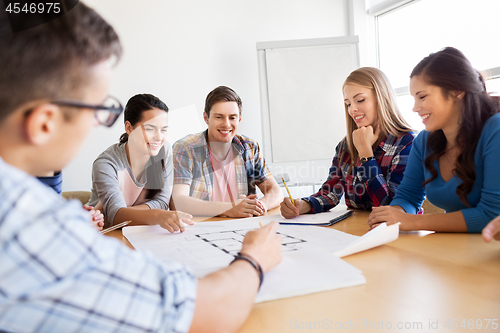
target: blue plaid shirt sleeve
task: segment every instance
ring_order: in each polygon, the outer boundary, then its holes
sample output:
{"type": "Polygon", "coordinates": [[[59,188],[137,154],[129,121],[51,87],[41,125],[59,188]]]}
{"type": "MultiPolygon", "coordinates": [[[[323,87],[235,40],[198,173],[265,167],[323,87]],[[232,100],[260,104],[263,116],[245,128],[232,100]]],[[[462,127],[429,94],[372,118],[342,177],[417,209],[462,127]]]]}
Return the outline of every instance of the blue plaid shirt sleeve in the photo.
{"type": "Polygon", "coordinates": [[[117,240],[100,235],[89,223],[89,216],[77,201],[67,202],[35,179],[7,165],[0,160],[0,244],[0,330],[11,332],[185,332],[189,329],[194,311],[197,279],[183,265],[176,263],[160,263],[149,255],[128,249],[117,240]]]}

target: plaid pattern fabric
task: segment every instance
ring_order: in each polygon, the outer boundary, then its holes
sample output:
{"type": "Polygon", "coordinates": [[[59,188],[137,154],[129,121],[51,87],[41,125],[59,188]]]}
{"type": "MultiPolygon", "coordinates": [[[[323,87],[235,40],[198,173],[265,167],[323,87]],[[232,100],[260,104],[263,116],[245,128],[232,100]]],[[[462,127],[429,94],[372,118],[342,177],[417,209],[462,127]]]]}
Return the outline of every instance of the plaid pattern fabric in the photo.
{"type": "Polygon", "coordinates": [[[159,263],[149,255],[128,249],[117,240],[100,235],[89,223],[90,215],[81,208],[81,204],[75,201],[67,201],[34,178],[6,164],[0,159],[0,289],[0,331],[15,332],[187,332],[193,316],[197,280],[183,265],[176,263],[159,263]]]}
{"type": "Polygon", "coordinates": [[[348,207],[367,210],[376,207],[389,204],[394,196],[396,189],[402,180],[404,172],[408,159],[415,133],[410,132],[398,137],[390,135],[386,136],[374,151],[374,158],[361,165],[359,158],[350,174],[349,172],[350,165],[349,161],[350,157],[345,138],[338,144],[328,178],[317,193],[304,199],[312,205],[311,213],[315,213],[327,211],[336,206],[340,201],[341,197],[345,193],[345,202],[348,207]],[[345,151],[340,168],[339,159],[345,151]]]}
{"type": "MultiPolygon", "coordinates": [[[[196,198],[209,201],[212,197],[213,193],[213,169],[210,161],[207,137],[208,130],[195,134],[189,135],[175,142],[173,146],[174,170],[174,184],[186,184],[190,186],[190,196],[196,198]]],[[[235,135],[232,143],[236,173],[238,191],[238,195],[249,195],[257,193],[255,187],[272,177],[270,172],[266,165],[258,144],[254,141],[244,136],[239,135],[235,135]]]]}

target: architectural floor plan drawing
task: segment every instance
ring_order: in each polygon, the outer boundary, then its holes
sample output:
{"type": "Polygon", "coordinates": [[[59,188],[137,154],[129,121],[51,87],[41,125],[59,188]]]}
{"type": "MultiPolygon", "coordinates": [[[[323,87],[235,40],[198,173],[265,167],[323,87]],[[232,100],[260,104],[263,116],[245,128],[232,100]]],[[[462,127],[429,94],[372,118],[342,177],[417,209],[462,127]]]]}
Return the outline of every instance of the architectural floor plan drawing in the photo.
{"type": "MultiPolygon", "coordinates": [[[[388,226],[384,223],[360,237],[345,233],[331,228],[303,225],[280,225],[277,232],[281,236],[283,260],[272,270],[266,273],[264,281],[255,301],[260,302],[367,283],[361,271],[341,259],[342,257],[381,245],[397,239],[399,234],[399,224],[393,224],[388,226]]],[[[241,248],[245,234],[250,230],[258,229],[260,225],[279,219],[280,215],[268,215],[268,216],[213,222],[200,222],[186,228],[184,232],[172,234],[158,226],[135,226],[123,228],[123,234],[137,250],[149,250],[160,260],[181,262],[190,267],[196,276],[201,278],[210,273],[229,265],[241,248]]]]}
{"type": "MultiPolygon", "coordinates": [[[[312,226],[279,226],[278,232],[282,239],[283,260],[276,268],[265,274],[264,282],[256,298],[255,302],[260,302],[367,283],[361,271],[332,254],[334,250],[342,248],[359,238],[336,230],[312,226]]],[[[201,222],[191,226],[187,226],[185,232],[172,234],[158,226],[139,226],[127,227],[123,229],[123,234],[137,250],[147,250],[153,253],[160,261],[177,261],[189,266],[197,277],[202,277],[226,266],[233,260],[236,253],[240,251],[245,234],[250,230],[259,229],[259,223],[267,224],[277,216],[265,216],[258,218],[252,218],[214,222],[201,222]]]]}
{"type": "MultiPolygon", "coordinates": [[[[240,230],[236,230],[220,232],[216,232],[197,234],[195,236],[211,245],[225,253],[235,256],[240,251],[245,234],[250,230],[248,229],[242,229],[240,230]]],[[[294,251],[299,249],[301,245],[306,242],[306,240],[280,232],[276,232],[282,237],[282,251],[285,252],[294,251]]]]}
{"type": "MultiPolygon", "coordinates": [[[[241,248],[244,236],[248,231],[259,228],[259,221],[267,225],[272,217],[265,216],[260,218],[253,218],[215,222],[202,222],[186,228],[185,232],[172,234],[158,226],[141,226],[124,228],[123,233],[136,249],[142,249],[151,251],[162,261],[179,261],[191,267],[196,275],[201,277],[229,264],[241,248]]],[[[296,252],[318,247],[322,248],[325,253],[333,253],[333,247],[341,248],[359,237],[335,230],[317,227],[301,226],[280,226],[277,232],[282,237],[282,250],[283,254],[296,252]]]]}

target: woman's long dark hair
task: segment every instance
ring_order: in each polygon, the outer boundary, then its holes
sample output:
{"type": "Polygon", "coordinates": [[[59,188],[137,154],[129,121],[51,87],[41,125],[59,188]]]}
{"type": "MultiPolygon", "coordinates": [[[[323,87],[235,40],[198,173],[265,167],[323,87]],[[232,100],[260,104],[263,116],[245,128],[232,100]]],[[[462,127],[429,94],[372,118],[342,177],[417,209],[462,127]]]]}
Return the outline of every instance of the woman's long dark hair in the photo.
{"type": "MultiPolygon", "coordinates": [[[[138,94],[129,99],[124,111],[124,122],[129,121],[134,128],[142,119],[142,113],[155,108],[168,112],[168,107],[160,99],[153,95],[149,94],[138,94]]],[[[165,168],[165,149],[163,146],[156,156],[151,156],[146,166],[141,178],[146,180],[145,188],[149,190],[146,196],[147,199],[151,199],[162,190],[165,184],[164,175],[163,175],[165,168]]],[[[125,144],[128,140],[128,133],[123,133],[120,138],[120,145],[125,144]]]]}
{"type": "MultiPolygon", "coordinates": [[[[461,114],[460,127],[456,139],[456,144],[460,152],[455,165],[454,172],[463,182],[457,187],[456,192],[462,202],[470,207],[467,196],[471,191],[475,181],[475,169],[474,157],[477,145],[486,121],[500,110],[500,101],[498,97],[490,96],[487,92],[483,78],[479,72],[473,68],[471,64],[461,51],[451,47],[447,47],[440,51],[429,55],[420,62],[413,70],[410,77],[421,76],[428,84],[440,87],[444,96],[451,99],[451,92],[464,93],[461,103],[461,114]]],[[[437,177],[437,171],[433,165],[446,151],[447,140],[442,130],[438,130],[429,134],[427,143],[430,153],[425,159],[425,166],[433,176],[424,182],[424,186],[437,177]]]]}

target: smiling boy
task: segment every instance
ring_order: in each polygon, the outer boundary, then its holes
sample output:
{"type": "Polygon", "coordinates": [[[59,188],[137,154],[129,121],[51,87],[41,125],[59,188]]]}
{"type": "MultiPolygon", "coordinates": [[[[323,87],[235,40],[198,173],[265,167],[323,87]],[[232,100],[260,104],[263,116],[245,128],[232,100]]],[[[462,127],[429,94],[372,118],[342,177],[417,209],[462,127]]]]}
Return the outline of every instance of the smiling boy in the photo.
{"type": "Polygon", "coordinates": [[[219,86],[209,93],[206,99],[203,116],[208,128],[205,132],[189,135],[179,140],[173,145],[174,163],[174,184],[172,196],[176,208],[194,215],[238,217],[251,217],[265,214],[268,210],[278,206],[283,198],[282,192],[266,166],[258,144],[247,137],[237,134],[238,127],[241,120],[242,103],[240,98],[232,88],[224,86],[219,86]],[[265,196],[257,200],[256,185],[265,196]]]}

